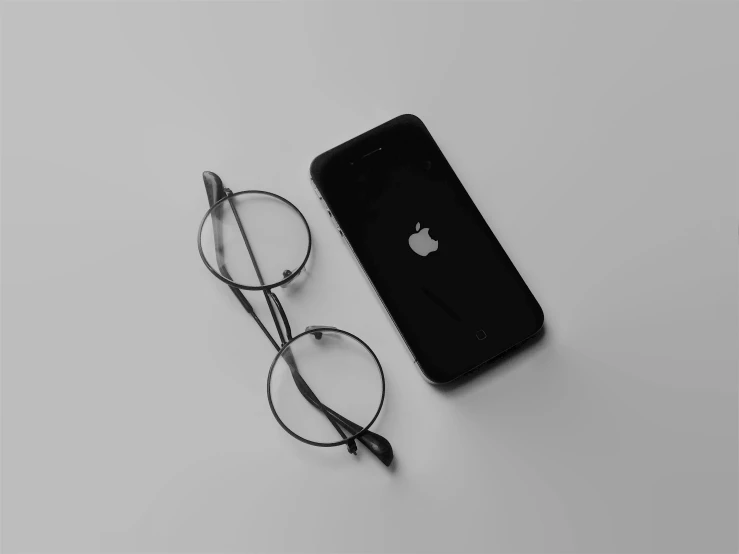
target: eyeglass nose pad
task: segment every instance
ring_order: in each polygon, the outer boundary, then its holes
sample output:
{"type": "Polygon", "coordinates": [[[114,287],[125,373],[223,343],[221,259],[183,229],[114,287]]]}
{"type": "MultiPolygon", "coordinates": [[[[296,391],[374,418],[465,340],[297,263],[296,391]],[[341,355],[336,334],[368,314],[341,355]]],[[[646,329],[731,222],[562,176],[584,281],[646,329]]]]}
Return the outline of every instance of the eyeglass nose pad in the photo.
{"type": "MultiPolygon", "coordinates": [[[[288,278],[291,274],[292,276],[292,271],[285,269],[282,274],[283,276],[283,278],[288,278]]],[[[289,283],[286,283],[282,285],[281,284],[280,288],[285,288],[287,287],[289,283]]]]}
{"type": "MultiPolygon", "coordinates": [[[[337,328],[328,326],[307,326],[305,330],[306,332],[310,332],[314,330],[315,329],[330,329],[337,330],[337,328]]],[[[319,331],[315,331],[312,333],[317,340],[321,340],[323,333],[319,331]]]]}
{"type": "MultiPolygon", "coordinates": [[[[293,273],[291,270],[285,269],[282,273],[284,279],[290,277],[293,273]]],[[[280,288],[285,288],[289,286],[292,282],[292,278],[290,281],[280,286],[280,288]]],[[[304,268],[299,271],[295,277],[299,276],[304,270],[305,272],[305,268],[304,268]]]]}

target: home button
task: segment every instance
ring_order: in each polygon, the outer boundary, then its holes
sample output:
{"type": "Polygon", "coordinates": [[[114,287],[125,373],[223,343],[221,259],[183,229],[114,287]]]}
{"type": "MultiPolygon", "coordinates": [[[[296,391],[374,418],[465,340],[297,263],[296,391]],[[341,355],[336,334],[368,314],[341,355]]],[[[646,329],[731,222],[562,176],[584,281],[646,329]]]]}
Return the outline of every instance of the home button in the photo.
{"type": "Polygon", "coordinates": [[[477,339],[481,341],[482,340],[486,339],[486,335],[487,336],[484,330],[482,329],[481,329],[477,331],[475,335],[477,339]]]}

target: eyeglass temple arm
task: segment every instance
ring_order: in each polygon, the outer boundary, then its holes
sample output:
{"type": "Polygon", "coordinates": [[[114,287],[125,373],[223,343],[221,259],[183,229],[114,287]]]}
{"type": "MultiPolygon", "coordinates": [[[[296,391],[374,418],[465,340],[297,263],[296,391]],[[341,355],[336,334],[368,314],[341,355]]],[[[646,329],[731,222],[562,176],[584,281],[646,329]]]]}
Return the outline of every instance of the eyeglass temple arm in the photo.
{"type": "MultiPolygon", "coordinates": [[[[286,314],[277,296],[271,291],[268,291],[269,297],[274,303],[280,315],[286,336],[288,341],[292,340],[292,334],[288,319],[286,314]]],[[[276,323],[278,330],[280,326],[276,323]]]]}
{"type": "MultiPolygon", "coordinates": [[[[232,194],[230,190],[224,189],[231,209],[240,231],[243,240],[248,252],[260,284],[263,286],[265,285],[260,269],[242,222],[231,197],[232,194]]],[[[282,344],[286,344],[286,338],[280,325],[273,305],[269,298],[277,299],[272,291],[262,290],[268,307],[282,344]]],[[[280,305],[281,316],[283,317],[283,321],[287,321],[285,314],[280,305]]]]}
{"type": "MultiPolygon", "coordinates": [[[[223,184],[219,176],[212,172],[206,170],[203,174],[203,178],[209,203],[211,207],[220,201],[230,196],[230,191],[223,184]]],[[[276,296],[270,291],[265,290],[264,295],[280,338],[280,344],[284,345],[286,341],[272,303],[276,304],[289,341],[292,337],[290,326],[285,312],[276,296]]],[[[229,286],[230,289],[245,310],[250,314],[276,350],[280,351],[280,346],[263,324],[242,292],[237,287],[229,286]]],[[[221,227],[213,221],[215,249],[217,262],[222,275],[231,281],[232,279],[223,259],[223,244],[221,227]]],[[[342,438],[346,440],[346,436],[334,419],[323,410],[323,406],[312,391],[303,380],[302,387],[298,387],[302,395],[311,403],[323,411],[327,418],[342,438]]],[[[258,277],[261,284],[264,284],[263,279],[241,220],[232,202],[229,198],[229,204],[236,220],[258,277]]],[[[350,453],[355,454],[357,449],[354,439],[347,442],[347,447],[350,453]]]]}
{"type": "MultiPolygon", "coordinates": [[[[229,191],[224,186],[219,176],[213,172],[209,171],[203,171],[203,179],[210,208],[228,196],[229,191]]],[[[236,287],[228,285],[230,289],[244,308],[252,317],[276,349],[279,350],[280,346],[259,318],[241,290],[236,287]]],[[[214,223],[213,227],[216,257],[220,273],[227,279],[232,280],[223,260],[223,246],[222,231],[220,227],[214,223]]],[[[282,342],[285,342],[283,337],[271,304],[267,301],[269,307],[282,342]]]]}
{"type": "MultiPolygon", "coordinates": [[[[327,411],[328,409],[318,398],[299,373],[297,366],[291,351],[288,349],[282,355],[286,359],[294,381],[301,395],[311,404],[322,412],[341,437],[346,440],[347,438],[341,427],[337,424],[336,413],[331,410],[331,414],[327,411]]],[[[268,303],[272,300],[275,304],[281,317],[289,341],[293,339],[290,326],[285,312],[277,296],[271,290],[266,297],[268,303]]],[[[347,440],[347,449],[350,454],[356,454],[357,448],[354,438],[347,440]]],[[[276,321],[276,325],[279,331],[281,327],[276,321]]],[[[354,435],[357,431],[353,431],[349,434],[354,435]]],[[[362,429],[357,427],[358,431],[362,429]]]]}
{"type": "MultiPolygon", "coordinates": [[[[283,353],[283,357],[287,362],[294,381],[301,395],[311,404],[322,412],[343,439],[347,438],[337,421],[350,431],[350,435],[355,435],[363,429],[326,406],[321,402],[300,374],[292,352],[288,349],[283,353]]],[[[376,438],[368,437],[363,441],[362,436],[356,437],[387,466],[392,460],[392,448],[387,440],[380,436],[367,431],[376,438]],[[388,451],[390,455],[387,457],[388,451]]],[[[292,341],[292,335],[288,320],[283,308],[277,296],[269,290],[269,299],[273,300],[282,319],[288,339],[292,341]]],[[[356,454],[357,450],[354,438],[346,442],[349,453],[356,454]]],[[[320,333],[314,334],[320,339],[320,333]]]]}
{"type": "MultiPolygon", "coordinates": [[[[382,436],[371,431],[367,430],[356,438],[387,466],[389,466],[394,457],[392,446],[389,441],[382,436]]],[[[325,405],[326,410],[330,416],[336,418],[353,436],[361,432],[362,428],[325,405]]],[[[321,340],[321,333],[317,331],[313,333],[316,339],[321,340]]],[[[316,326],[308,326],[305,331],[311,331],[317,328],[316,326]]],[[[295,367],[294,379],[296,374],[305,383],[295,367]]],[[[327,326],[321,326],[325,329],[335,329],[335,328],[327,326]]]]}
{"type": "MultiPolygon", "coordinates": [[[[294,381],[301,395],[310,403],[324,414],[343,439],[347,438],[337,423],[337,422],[349,431],[351,436],[361,432],[362,428],[325,405],[320,401],[299,372],[297,365],[291,352],[287,350],[283,355],[287,362],[294,381]]],[[[392,446],[384,437],[370,431],[366,431],[356,438],[387,466],[392,462],[393,456],[392,446]]],[[[283,320],[286,331],[290,341],[292,338],[291,330],[284,311],[277,297],[270,290],[270,296],[274,301],[283,320]]],[[[356,454],[357,449],[355,441],[352,439],[347,442],[348,451],[352,454],[356,454]]],[[[314,335],[317,339],[321,338],[321,332],[315,332],[314,335]]],[[[309,331],[316,327],[312,326],[305,329],[309,331]]]]}
{"type": "MultiPolygon", "coordinates": [[[[362,427],[354,423],[323,404],[318,399],[307,384],[299,372],[292,353],[287,350],[283,354],[298,389],[307,401],[323,412],[335,427],[337,422],[347,429],[351,435],[355,435],[361,432],[362,427]]],[[[385,465],[389,466],[392,461],[394,456],[391,444],[383,436],[368,430],[356,437],[359,441],[385,465]]]]}
{"type": "MultiPolygon", "coordinates": [[[[344,432],[331,415],[327,412],[327,408],[323,405],[307,384],[298,371],[294,357],[291,351],[288,349],[283,353],[283,357],[286,361],[290,369],[294,381],[299,391],[307,401],[322,412],[343,439],[347,438],[344,432]]],[[[356,455],[357,449],[355,441],[351,438],[347,443],[349,452],[356,455]]]]}

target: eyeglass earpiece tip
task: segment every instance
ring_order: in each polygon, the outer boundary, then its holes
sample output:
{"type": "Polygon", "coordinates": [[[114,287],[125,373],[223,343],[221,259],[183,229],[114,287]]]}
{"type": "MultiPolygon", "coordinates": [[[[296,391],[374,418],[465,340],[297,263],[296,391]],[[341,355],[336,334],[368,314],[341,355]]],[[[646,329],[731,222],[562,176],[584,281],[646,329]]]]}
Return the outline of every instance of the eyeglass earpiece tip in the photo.
{"type": "Polygon", "coordinates": [[[205,181],[212,180],[216,182],[217,184],[221,185],[222,181],[218,175],[212,171],[206,170],[207,171],[203,171],[202,176],[205,181]]]}

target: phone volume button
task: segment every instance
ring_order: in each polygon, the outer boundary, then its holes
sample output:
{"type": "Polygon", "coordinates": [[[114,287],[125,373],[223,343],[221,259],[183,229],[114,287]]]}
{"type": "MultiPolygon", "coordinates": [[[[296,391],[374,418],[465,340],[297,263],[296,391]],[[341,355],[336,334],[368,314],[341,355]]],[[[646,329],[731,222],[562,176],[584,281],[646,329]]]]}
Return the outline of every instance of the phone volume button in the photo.
{"type": "Polygon", "coordinates": [[[319,200],[323,201],[322,196],[315,185],[315,183],[314,185],[311,178],[312,186],[312,187],[316,195],[319,199],[319,200]]]}

